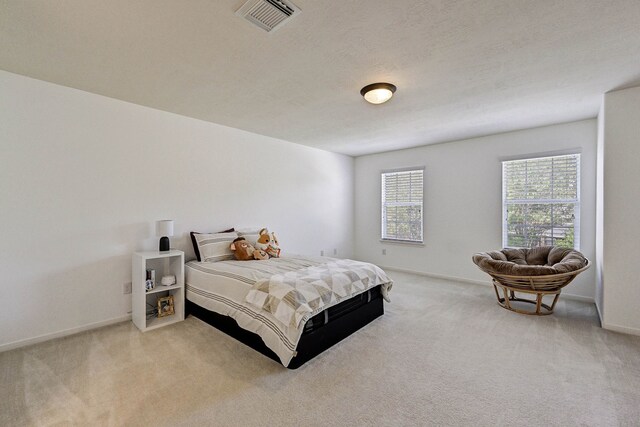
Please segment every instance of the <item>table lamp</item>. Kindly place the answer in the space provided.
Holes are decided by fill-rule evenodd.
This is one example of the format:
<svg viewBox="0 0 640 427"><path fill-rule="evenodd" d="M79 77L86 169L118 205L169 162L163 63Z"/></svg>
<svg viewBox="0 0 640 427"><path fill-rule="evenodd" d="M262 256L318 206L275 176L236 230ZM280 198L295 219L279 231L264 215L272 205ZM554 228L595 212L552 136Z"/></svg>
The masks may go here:
<svg viewBox="0 0 640 427"><path fill-rule="evenodd" d="M156 222L156 235L161 237L159 243L159 251L170 251L170 245L169 236L173 236L174 220L160 220Z"/></svg>

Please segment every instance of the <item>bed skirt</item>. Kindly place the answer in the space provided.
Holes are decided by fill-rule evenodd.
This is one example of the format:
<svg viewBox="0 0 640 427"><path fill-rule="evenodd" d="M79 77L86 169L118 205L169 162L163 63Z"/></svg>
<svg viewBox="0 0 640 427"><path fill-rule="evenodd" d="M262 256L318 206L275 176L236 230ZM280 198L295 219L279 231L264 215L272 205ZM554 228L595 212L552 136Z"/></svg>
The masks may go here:
<svg viewBox="0 0 640 427"><path fill-rule="evenodd" d="M384 308L380 285L340 303L314 316L306 322L301 338L296 349L297 353L288 365L288 369L296 369L311 359L342 340L383 314ZM222 315L199 306L187 299L185 315L191 315L207 323L266 356L280 363L278 356L264 344L259 335L241 328L232 317Z"/></svg>

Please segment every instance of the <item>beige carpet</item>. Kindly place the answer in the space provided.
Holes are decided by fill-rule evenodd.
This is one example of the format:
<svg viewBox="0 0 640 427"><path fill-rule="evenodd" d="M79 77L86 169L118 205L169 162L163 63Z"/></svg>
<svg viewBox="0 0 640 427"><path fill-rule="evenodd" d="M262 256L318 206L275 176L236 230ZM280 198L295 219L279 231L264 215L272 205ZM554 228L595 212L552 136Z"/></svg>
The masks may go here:
<svg viewBox="0 0 640 427"><path fill-rule="evenodd" d="M629 426L640 424L640 338L604 331L598 327L595 311L591 305L561 299L555 315L546 318L526 317L509 312L496 306L492 288L441 281L391 272L396 283L385 315L296 371L288 370L194 318L144 335L129 322L0 354L0 426L42 425L219 426L292 426L363 425L397 426L420 425L559 425Z"/></svg>

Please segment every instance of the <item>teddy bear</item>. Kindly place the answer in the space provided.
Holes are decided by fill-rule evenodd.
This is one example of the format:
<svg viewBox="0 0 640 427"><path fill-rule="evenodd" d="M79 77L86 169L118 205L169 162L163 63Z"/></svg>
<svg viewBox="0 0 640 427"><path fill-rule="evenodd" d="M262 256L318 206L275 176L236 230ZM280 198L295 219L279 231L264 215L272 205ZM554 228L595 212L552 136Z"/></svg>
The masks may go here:
<svg viewBox="0 0 640 427"><path fill-rule="evenodd" d="M269 258L269 255L265 251L255 248L248 242L243 237L239 237L234 240L230 246L230 248L234 253L236 260L264 260Z"/></svg>
<svg viewBox="0 0 640 427"><path fill-rule="evenodd" d="M274 257L276 258L280 256L281 249L280 248L276 237L274 233L269 233L268 229L264 228L259 231L259 236L256 242L256 248L265 251L270 257Z"/></svg>

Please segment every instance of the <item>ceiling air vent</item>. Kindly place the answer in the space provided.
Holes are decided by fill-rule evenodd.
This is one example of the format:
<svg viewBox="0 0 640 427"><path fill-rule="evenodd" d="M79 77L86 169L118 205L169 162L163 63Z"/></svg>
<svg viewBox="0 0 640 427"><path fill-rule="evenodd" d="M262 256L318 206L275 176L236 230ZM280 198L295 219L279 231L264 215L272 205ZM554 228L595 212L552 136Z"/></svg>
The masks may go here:
<svg viewBox="0 0 640 427"><path fill-rule="evenodd" d="M279 28L287 22L294 16L300 13L300 9L291 3L280 0L249 0L241 7L236 11L236 15L240 16L268 32L274 31Z"/></svg>

